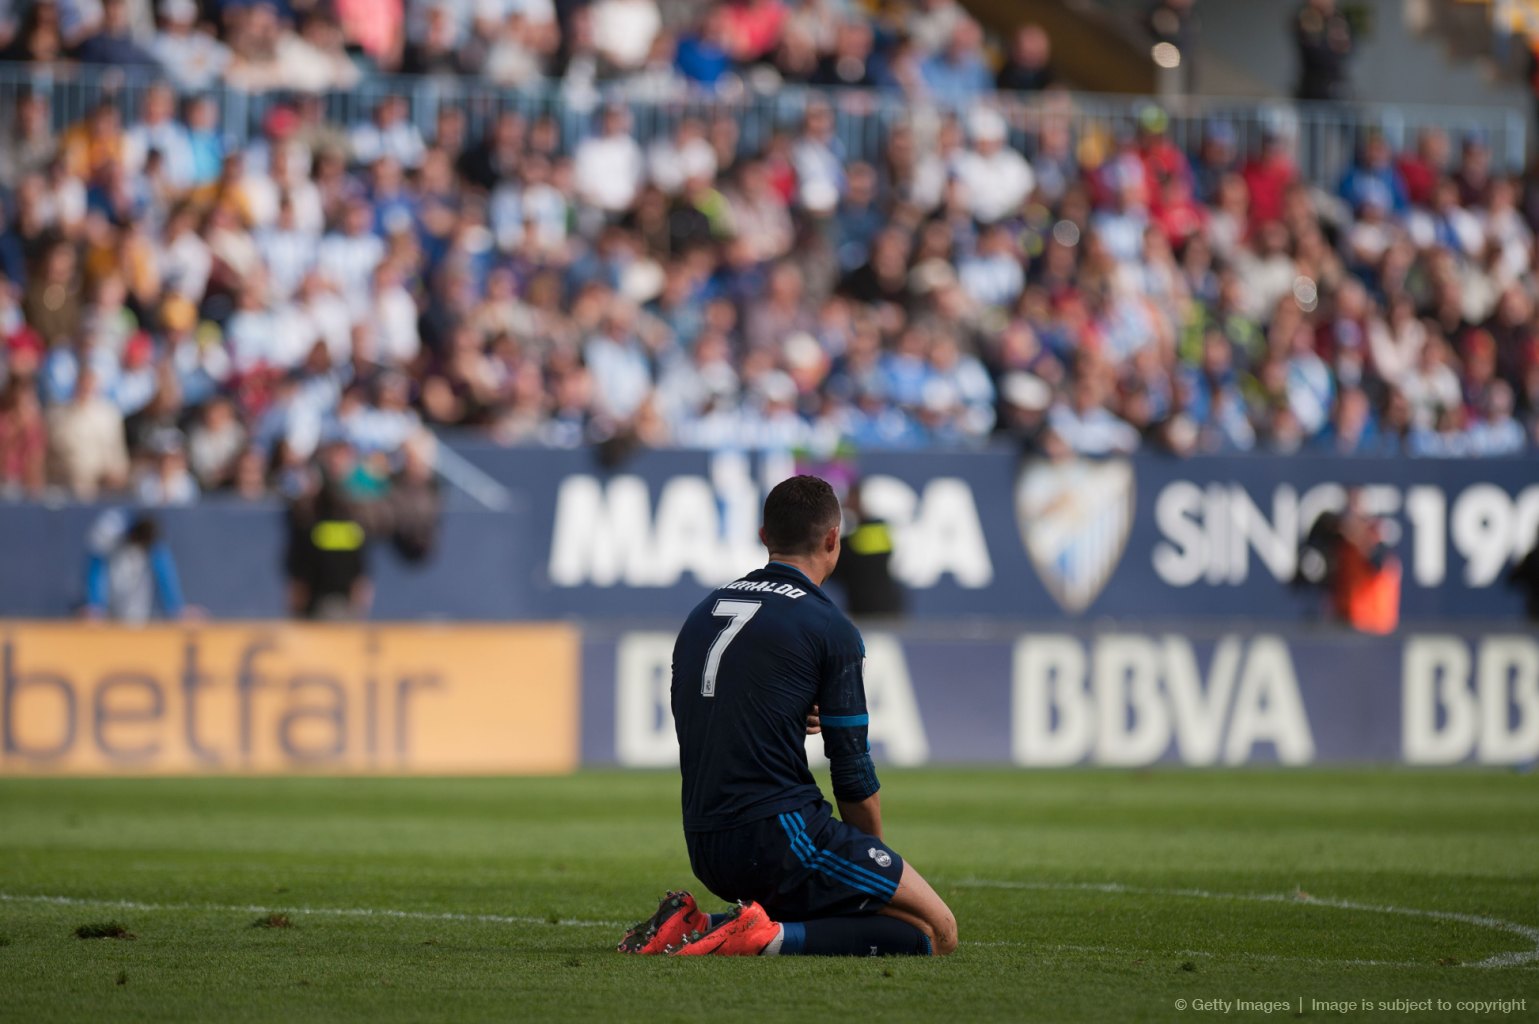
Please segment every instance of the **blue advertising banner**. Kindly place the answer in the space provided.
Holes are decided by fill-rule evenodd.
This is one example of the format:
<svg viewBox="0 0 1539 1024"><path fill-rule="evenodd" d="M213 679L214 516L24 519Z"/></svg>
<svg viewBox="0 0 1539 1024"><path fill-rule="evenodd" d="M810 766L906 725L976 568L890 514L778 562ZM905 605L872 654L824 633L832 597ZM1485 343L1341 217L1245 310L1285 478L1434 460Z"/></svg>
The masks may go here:
<svg viewBox="0 0 1539 1024"><path fill-rule="evenodd" d="M1532 765L1539 756L1539 639L1532 635L1431 633L1372 639L1317 630L1199 635L1134 631L1041 632L963 640L867 630L866 680L873 757L886 764L1011 763L1026 767L1085 765L1117 766L1363 763ZM583 650L581 758L584 764L662 767L678 762L669 703L671 632L635 631L585 637ZM810 737L809 757L821 758L821 740Z"/></svg>
<svg viewBox="0 0 1539 1024"><path fill-rule="evenodd" d="M514 449L462 442L454 450L498 500L499 511L476 508L462 494L446 515L440 548L425 564L407 564L376 544L376 618L488 620L574 618L597 621L683 615L705 589L729 581L763 560L756 533L763 496L776 482L801 469L861 479L865 510L890 522L894 539L893 571L908 590L915 619L988 619L1011 622L1120 621L1185 625L1237 620L1297 624L1321 618L1320 592L1295 586L1302 539L1322 512L1342 508L1349 486L1361 486L1363 506L1386 521L1386 538L1402 566L1401 622L1521 622L1521 597L1504 583L1509 568L1539 541L1539 464L1530 459L1460 461L1257 456L1172 459L1149 456L1106 461L1024 462L1009 452L870 453L835 467L799 465L788 456L645 450L610 468L591 451ZM188 600L218 617L282 615L282 507L217 502L156 512L178 563ZM86 535L100 508L0 503L0 569L11 586L0 588L0 616L66 615L82 593Z"/></svg>
<svg viewBox="0 0 1539 1024"><path fill-rule="evenodd" d="M533 604L536 594L528 582L537 570L523 515L518 509L496 513L457 509L446 512L437 551L421 563L403 560L386 544L371 545L369 568L375 584L374 618L381 621L446 619L476 621L539 620L552 617ZM173 553L185 599L217 619L281 618L287 614L283 565L286 537L284 510L278 502L243 503L215 501L191 507L150 510ZM111 506L66 506L59 508L0 503L0 616L16 618L51 618L73 615L84 597L88 533Z"/></svg>
<svg viewBox="0 0 1539 1024"><path fill-rule="evenodd" d="M1539 542L1539 463L1527 459L1452 461L1319 457L1135 458L1103 461L1023 462L1009 452L870 453L833 471L862 480L865 510L890 522L895 536L894 572L907 587L916 616L1031 620L1111 617L1179 622L1193 617L1297 621L1319 617L1321 595L1295 586L1301 540L1321 513L1343 507L1349 486L1361 486L1364 508L1387 521L1387 538L1404 567L1403 620L1518 619L1522 601L1503 581L1510 566ZM686 612L703 588L729 581L763 560L756 536L759 507L768 487L801 468L788 458L672 451L644 451L616 469L603 469L588 453L514 450L483 446L457 450L516 494L528 514L539 567L530 583L549 612L602 618Z"/></svg>

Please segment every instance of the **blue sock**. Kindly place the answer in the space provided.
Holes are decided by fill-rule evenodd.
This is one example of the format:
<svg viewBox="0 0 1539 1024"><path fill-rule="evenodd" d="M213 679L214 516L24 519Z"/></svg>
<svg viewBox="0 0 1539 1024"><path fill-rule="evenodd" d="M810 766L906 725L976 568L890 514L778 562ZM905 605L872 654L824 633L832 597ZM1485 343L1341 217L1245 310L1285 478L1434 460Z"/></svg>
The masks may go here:
<svg viewBox="0 0 1539 1024"><path fill-rule="evenodd" d="M784 933L780 950L780 955L845 956L929 955L933 952L928 936L917 928L899 919L880 915L827 918L797 923L783 923Z"/></svg>
<svg viewBox="0 0 1539 1024"><path fill-rule="evenodd" d="M713 928L718 926L729 917L729 913L725 912L708 914L709 922L709 927Z"/></svg>

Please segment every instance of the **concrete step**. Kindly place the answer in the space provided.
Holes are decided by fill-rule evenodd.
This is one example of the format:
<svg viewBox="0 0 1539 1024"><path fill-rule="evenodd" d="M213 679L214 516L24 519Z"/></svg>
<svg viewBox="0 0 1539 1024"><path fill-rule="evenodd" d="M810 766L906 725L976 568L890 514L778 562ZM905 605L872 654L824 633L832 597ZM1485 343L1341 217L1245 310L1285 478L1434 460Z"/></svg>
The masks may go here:
<svg viewBox="0 0 1539 1024"><path fill-rule="evenodd" d="M1487 0L1404 0L1404 12L1406 23L1413 33L1439 45L1449 62L1472 66L1490 81L1519 79L1527 74L1526 55L1520 38L1510 36L1504 49L1493 21L1493 4Z"/></svg>
<svg viewBox="0 0 1539 1024"><path fill-rule="evenodd" d="M1089 90L1130 94L1149 94L1157 91L1156 68L1150 56L1150 46L1139 30L1090 0L961 0L963 5L986 29L1007 40L1019 26L1033 22L1042 26L1053 40L1053 65L1063 79L1075 86Z"/></svg>

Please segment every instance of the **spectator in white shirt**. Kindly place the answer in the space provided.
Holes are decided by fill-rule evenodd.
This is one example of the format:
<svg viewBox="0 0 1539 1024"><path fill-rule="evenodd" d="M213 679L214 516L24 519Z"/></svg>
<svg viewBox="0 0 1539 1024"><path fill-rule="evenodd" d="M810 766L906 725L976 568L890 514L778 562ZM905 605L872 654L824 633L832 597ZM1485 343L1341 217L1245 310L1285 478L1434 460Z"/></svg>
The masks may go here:
<svg viewBox="0 0 1539 1024"><path fill-rule="evenodd" d="M287 201L294 209L294 229L316 238L325 228L325 215L319 189L303 172L306 161L295 142L277 142L268 147L264 153L268 163L259 170L246 174L241 183L241 190L246 199L251 223L254 228L266 228L277 220L280 203Z"/></svg>
<svg viewBox="0 0 1539 1024"><path fill-rule="evenodd" d="M1382 379L1392 384L1414 370L1427 339L1427 327L1416 315L1415 301L1409 293L1400 292L1390 300L1387 320L1374 316L1370 318L1366 332L1374 371Z"/></svg>
<svg viewBox="0 0 1539 1024"><path fill-rule="evenodd" d="M845 187L845 151L834 130L833 112L822 98L808 101L801 134L793 145L791 157L797 180L797 201L805 209L816 212L830 212L836 207Z"/></svg>
<svg viewBox="0 0 1539 1024"><path fill-rule="evenodd" d="M636 310L627 300L615 299L605 315L602 330L589 339L584 348L584 361L593 379L596 409L616 422L626 421L634 414L651 391L653 378L649 356L635 329Z"/></svg>
<svg viewBox="0 0 1539 1024"><path fill-rule="evenodd" d="M1471 454L1482 457L1521 455L1526 445L1526 436L1523 427L1513 416L1514 398L1512 387L1502 379L1491 382L1481 403L1480 414L1467 429L1466 436Z"/></svg>
<svg viewBox="0 0 1539 1024"><path fill-rule="evenodd" d="M650 147L648 155L648 169L650 180L668 195L677 195L691 178L715 179L718 167L716 152L706 137L704 127L698 119L685 117L680 123L671 139L662 135Z"/></svg>
<svg viewBox="0 0 1539 1024"><path fill-rule="evenodd" d="M343 297L360 308L367 303L373 272L383 259L386 251L384 242L372 232L373 210L367 202L355 199L347 208L341 230L329 233L319 243L316 255L317 266L336 284Z"/></svg>
<svg viewBox="0 0 1539 1024"><path fill-rule="evenodd" d="M316 239L312 234L299 230L293 204L287 195L280 200L276 221L272 226L257 232L256 241L268 273L271 294L275 301L287 301L294 295L300 283L314 266Z"/></svg>
<svg viewBox="0 0 1539 1024"><path fill-rule="evenodd" d="M158 253L161 282L167 293L177 295L196 305L203 300L213 263L212 251L197 230L198 214L193 206L185 204L174 209L167 224L163 243Z"/></svg>
<svg viewBox="0 0 1539 1024"><path fill-rule="evenodd" d="M348 304L322 272L315 269L303 278L294 297L292 309L303 318L307 338L324 342L333 365L345 365L353 354L354 318Z"/></svg>
<svg viewBox="0 0 1539 1024"><path fill-rule="evenodd" d="M1444 411L1460 409L1463 402L1462 388L1458 375L1448 364L1447 346L1441 337L1429 336L1420 347L1414 367L1395 382L1411 406L1413 424L1418 430L1430 431L1435 429Z"/></svg>
<svg viewBox="0 0 1539 1024"><path fill-rule="evenodd" d="M662 19L655 0L597 0L591 5L593 42L597 50L612 67L624 71L636 70L644 64L662 27Z"/></svg>
<svg viewBox="0 0 1539 1024"><path fill-rule="evenodd" d="M1114 208L1096 212L1091 218L1091 227L1107 252L1125 267L1140 265L1144 254L1146 234L1150 223L1147 206L1147 190L1140 172L1117 183Z"/></svg>
<svg viewBox="0 0 1539 1024"><path fill-rule="evenodd" d="M376 357L382 364L398 367L406 367L417 357L420 347L417 307L415 301L403 285L400 273L393 263L387 261L376 268L373 274L371 297L368 316L376 348Z"/></svg>
<svg viewBox="0 0 1539 1024"><path fill-rule="evenodd" d="M703 414L714 402L735 406L740 386L738 373L733 361L731 344L723 333L714 330L702 333L697 340L691 357L680 355L671 360L662 374L657 391L659 410L669 419L678 434L687 423Z"/></svg>
<svg viewBox="0 0 1539 1024"><path fill-rule="evenodd" d="M925 144L917 137L913 129L905 128L903 132L894 132L891 138L889 162L897 166L910 168L900 188L902 197L925 213L934 212L944 200L950 177L959 157L965 150L965 136L960 120L954 115L948 115L940 124L934 135L933 145Z"/></svg>
<svg viewBox="0 0 1539 1024"><path fill-rule="evenodd" d="M738 419L738 437L728 440L730 444L754 450L786 452L804 447L809 435L808 423L796 412L797 387L789 375L778 369L761 374L752 385L753 415Z"/></svg>
<svg viewBox="0 0 1539 1024"><path fill-rule="evenodd" d="M231 51L210 33L197 30L198 10L196 0L162 0L160 5L161 21L160 30L149 43L150 52L157 58L165 72L180 89L187 92L207 90L218 81L229 66L232 58Z"/></svg>
<svg viewBox="0 0 1539 1024"><path fill-rule="evenodd" d="M1001 114L986 108L980 108L972 114L970 125L974 148L958 153L954 171L965 187L973 216L983 224L994 223L1018 213L1035 188L1035 178L1027 159L1006 144L1006 126Z"/></svg>
<svg viewBox="0 0 1539 1024"><path fill-rule="evenodd" d="M1317 353L1314 329L1309 323L1300 323L1295 329L1289 341L1290 349L1285 365L1286 395L1290 409L1306 437L1312 438L1326 428L1337 390L1329 365Z"/></svg>
<svg viewBox="0 0 1539 1024"><path fill-rule="evenodd" d="M371 164L382 156L391 156L403 167L414 170L421 165L426 149L421 134L408 118L408 108L405 98L391 95L380 101L375 107L371 122L355 127L349 137L352 159L355 164L364 165Z"/></svg>
<svg viewBox="0 0 1539 1024"><path fill-rule="evenodd" d="M547 251L558 250L567 241L569 204L566 194L552 182L552 169L548 160L542 156L529 156L524 165L524 184L519 200L521 219L526 231L533 230L541 248Z"/></svg>
<svg viewBox="0 0 1539 1024"><path fill-rule="evenodd" d="M1290 294L1298 271L1290 252L1290 232L1281 222L1272 221L1261 225L1249 244L1234 257L1234 265L1249 297L1249 306L1242 311L1255 322L1263 322L1271 317L1280 301Z"/></svg>
<svg viewBox="0 0 1539 1024"><path fill-rule="evenodd" d="M576 149L574 161L575 184L578 196L584 203L607 213L614 214L627 210L634 202L643 179L643 155L639 146L630 133L630 115L623 107L609 106L603 112L601 133L583 140Z"/></svg>
<svg viewBox="0 0 1539 1024"><path fill-rule="evenodd" d="M265 290L265 283L260 272L248 279L239 294L235 312L226 323L225 339L237 371L243 373L262 367L286 369L296 364L302 353L288 350L294 339L292 333L277 330L279 322L268 305Z"/></svg>
<svg viewBox="0 0 1539 1024"><path fill-rule="evenodd" d="M244 226L236 208L231 203L218 203L209 210L204 220L203 237L213 256L218 273L242 282L261 271L261 255L254 241Z"/></svg>
<svg viewBox="0 0 1539 1024"><path fill-rule="evenodd" d="M293 106L273 107L263 119L261 136L250 143L244 151L245 165L250 168L259 168L270 172L276 166L273 155L273 150L281 150L287 157L282 174L273 173L277 180L291 187L301 181L309 182L317 156L312 147L320 141L315 135L301 134L300 129L307 124ZM337 151L345 150L345 137L340 136L335 140ZM254 180L254 176L245 179L249 182Z"/></svg>
<svg viewBox="0 0 1539 1024"><path fill-rule="evenodd" d="M284 446L284 454L288 459L301 461L310 459L321 442L324 421L320 411L301 397L299 376L291 374L279 378L270 404L261 417L255 429L253 440L264 452L269 453L281 442Z"/></svg>
<svg viewBox="0 0 1539 1024"><path fill-rule="evenodd" d="M1483 227L1490 247L1501 254L1493 268L1499 284L1504 285L1521 277L1527 269L1534 242L1533 232L1516 205L1519 198L1516 184L1512 179L1499 178L1492 181L1489 193L1488 208L1483 217Z"/></svg>
<svg viewBox="0 0 1539 1024"><path fill-rule="evenodd" d="M986 438L994 427L996 416L996 391L988 372L976 356L963 352L954 336L942 331L932 342L929 357L931 376L928 387L948 395L954 414L954 429L964 436L978 441Z"/></svg>
<svg viewBox="0 0 1539 1024"><path fill-rule="evenodd" d="M1020 258L1014 250L1011 234L1002 227L995 225L984 230L979 237L976 254L960 262L959 277L961 285L974 302L982 306L1003 307L1012 304L1022 292L1025 282L1023 267Z"/></svg>
<svg viewBox="0 0 1539 1024"><path fill-rule="evenodd" d="M247 432L237 417L232 401L220 395L206 403L200 411L196 424L191 428L188 444L188 462L197 479L204 488L221 488L232 479L237 460L246 447Z"/></svg>
<svg viewBox="0 0 1539 1024"><path fill-rule="evenodd" d="M482 0L406 0L404 29L408 43L420 43L429 38L435 20L441 18L447 21L450 33L455 41L463 41L471 27L472 20L480 6L495 7L497 16L501 16L506 5L499 0L494 0L489 4L483 4Z"/></svg>
<svg viewBox="0 0 1539 1024"><path fill-rule="evenodd" d="M1434 186L1432 209L1425 211L1415 210L1408 219L1407 232L1419 249L1440 248L1448 250L1463 258L1472 260L1478 258L1484 250L1486 239L1483 225L1474 213L1460 205L1458 184L1451 179L1442 179Z"/></svg>
<svg viewBox="0 0 1539 1024"><path fill-rule="evenodd" d="M421 429L420 417L409 405L410 392L408 379L402 373L388 372L380 376L375 387L375 403L373 407L349 404L350 409L340 417L348 439L363 455L379 452L393 454Z"/></svg>
<svg viewBox="0 0 1539 1024"><path fill-rule="evenodd" d="M115 407L98 393L96 371L88 365L80 370L71 399L49 410L47 417L50 475L53 481L63 485L74 498L92 501L102 489L113 490L125 484L129 467L122 416Z"/></svg>
<svg viewBox="0 0 1539 1024"><path fill-rule="evenodd" d="M1070 401L1055 404L1049 414L1049 424L1054 433L1073 451L1082 455L1099 456L1133 451L1139 444L1139 433L1129 424L1115 415L1101 404L1101 387L1087 374L1082 374L1073 382Z"/></svg>
<svg viewBox="0 0 1539 1024"><path fill-rule="evenodd" d="M199 487L189 468L184 444L180 431L171 430L160 433L151 444L151 461L141 470L134 487L136 500L142 505L151 506L191 505L199 498Z"/></svg>
<svg viewBox="0 0 1539 1024"><path fill-rule="evenodd" d="M274 339L268 350L271 365L287 367L298 365L303 359L319 342L315 326L298 306L293 303L274 300L268 312L267 327Z"/></svg>
<svg viewBox="0 0 1539 1024"><path fill-rule="evenodd" d="M193 153L186 129L175 119L176 99L171 87L157 82L146 91L137 122L124 133L124 165L131 175L142 174L149 152L160 152L165 180L177 190L191 185L195 176Z"/></svg>
<svg viewBox="0 0 1539 1024"><path fill-rule="evenodd" d="M905 28L921 52L927 55L941 51L953 34L957 24L967 17L966 11L954 0L923 0L909 6Z"/></svg>
<svg viewBox="0 0 1539 1024"><path fill-rule="evenodd" d="M747 161L740 165L738 173L738 187L729 194L731 219L736 236L747 243L756 262L768 262L787 254L794 240L794 226L785 200L772 184L767 168L761 161Z"/></svg>
<svg viewBox="0 0 1539 1024"><path fill-rule="evenodd" d="M1346 252L1359 266L1376 267L1384 254L1401 234L1400 226L1389 219L1390 208L1386 189L1372 190L1365 195L1356 213L1355 220L1346 232Z"/></svg>

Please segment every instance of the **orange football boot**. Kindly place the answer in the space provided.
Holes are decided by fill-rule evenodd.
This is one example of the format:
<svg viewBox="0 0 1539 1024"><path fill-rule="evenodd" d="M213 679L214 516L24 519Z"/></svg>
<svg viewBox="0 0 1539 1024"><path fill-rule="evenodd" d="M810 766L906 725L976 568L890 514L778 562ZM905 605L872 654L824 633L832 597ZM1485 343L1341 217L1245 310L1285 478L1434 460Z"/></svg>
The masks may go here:
<svg viewBox="0 0 1539 1024"><path fill-rule="evenodd" d="M719 925L703 932L692 932L687 935L683 944L669 951L670 955L758 956L780 933L780 927L756 901L736 906Z"/></svg>
<svg viewBox="0 0 1539 1024"><path fill-rule="evenodd" d="M652 917L635 925L628 930L616 950L621 952L635 954L663 954L671 946L682 945L690 934L707 932L710 928L708 916L699 910L693 897L688 891L670 891L664 897Z"/></svg>

